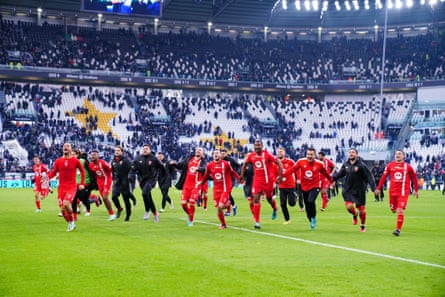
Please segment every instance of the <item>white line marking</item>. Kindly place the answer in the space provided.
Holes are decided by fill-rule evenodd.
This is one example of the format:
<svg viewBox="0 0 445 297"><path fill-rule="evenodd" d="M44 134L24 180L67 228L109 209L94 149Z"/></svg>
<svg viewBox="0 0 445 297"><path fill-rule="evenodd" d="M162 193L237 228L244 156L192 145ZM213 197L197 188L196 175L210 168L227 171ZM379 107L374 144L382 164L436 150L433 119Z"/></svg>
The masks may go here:
<svg viewBox="0 0 445 297"><path fill-rule="evenodd" d="M412 263L420 265L433 267L443 269L445 269L445 266L437 264L405 258L379 253L358 249L352 248L336 245L325 243L318 242L314 241L277 234L243 228L231 226L229 225L227 228L261 235L274 237L307 243L310 244L322 246L332 248L349 251L357 253L386 258L399 261ZM194 222L215 226L219 226L219 224L212 223L199 220L195 220Z"/></svg>

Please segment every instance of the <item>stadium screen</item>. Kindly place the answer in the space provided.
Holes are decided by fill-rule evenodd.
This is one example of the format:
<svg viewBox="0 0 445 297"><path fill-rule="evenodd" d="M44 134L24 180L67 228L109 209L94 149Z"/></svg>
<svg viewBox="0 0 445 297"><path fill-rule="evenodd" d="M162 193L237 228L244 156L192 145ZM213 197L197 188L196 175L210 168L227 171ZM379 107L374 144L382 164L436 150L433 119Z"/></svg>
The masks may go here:
<svg viewBox="0 0 445 297"><path fill-rule="evenodd" d="M81 9L85 11L91 11L103 13L108 13L124 15L146 16L157 17L162 17L162 0L82 0Z"/></svg>

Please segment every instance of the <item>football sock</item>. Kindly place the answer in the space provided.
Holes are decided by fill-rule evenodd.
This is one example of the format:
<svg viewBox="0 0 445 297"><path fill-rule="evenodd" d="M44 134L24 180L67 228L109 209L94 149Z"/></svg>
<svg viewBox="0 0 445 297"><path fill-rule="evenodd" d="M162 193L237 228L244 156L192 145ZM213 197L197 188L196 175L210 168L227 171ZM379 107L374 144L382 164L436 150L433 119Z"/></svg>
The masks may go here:
<svg viewBox="0 0 445 297"><path fill-rule="evenodd" d="M195 205L193 204L192 203L189 207L189 218L192 223L194 220L195 209Z"/></svg>
<svg viewBox="0 0 445 297"><path fill-rule="evenodd" d="M41 204L40 200L35 200L36 208L39 209L41 208Z"/></svg>
<svg viewBox="0 0 445 297"><path fill-rule="evenodd" d="M398 213L397 216L397 225L396 229L401 230L404 220L404 214L402 213Z"/></svg>
<svg viewBox="0 0 445 297"><path fill-rule="evenodd" d="M224 213L223 211L218 211L218 214L217 214L220 221L222 225L226 225Z"/></svg>
<svg viewBox="0 0 445 297"><path fill-rule="evenodd" d="M208 196L206 195L204 195L203 202L203 207L206 208L207 208L208 200Z"/></svg>
<svg viewBox="0 0 445 297"><path fill-rule="evenodd" d="M322 207L324 210L327 206L328 200L328 196L327 193L321 195L322 197Z"/></svg>
<svg viewBox="0 0 445 297"><path fill-rule="evenodd" d="M275 199L271 199L271 205L274 211L277 211L277 204Z"/></svg>
<svg viewBox="0 0 445 297"><path fill-rule="evenodd" d="M248 199L250 209L252 214L254 213L253 206L252 198L250 196Z"/></svg>
<svg viewBox="0 0 445 297"><path fill-rule="evenodd" d="M260 222L260 214L261 204L259 203L254 203L253 206L253 214L255 222Z"/></svg>
<svg viewBox="0 0 445 297"><path fill-rule="evenodd" d="M182 207L186 214L189 215L190 214L190 210L187 204L182 204Z"/></svg>
<svg viewBox="0 0 445 297"><path fill-rule="evenodd" d="M359 212L360 220L362 225L365 225L366 221L366 211L364 206L360 206L359 208L360 214Z"/></svg>

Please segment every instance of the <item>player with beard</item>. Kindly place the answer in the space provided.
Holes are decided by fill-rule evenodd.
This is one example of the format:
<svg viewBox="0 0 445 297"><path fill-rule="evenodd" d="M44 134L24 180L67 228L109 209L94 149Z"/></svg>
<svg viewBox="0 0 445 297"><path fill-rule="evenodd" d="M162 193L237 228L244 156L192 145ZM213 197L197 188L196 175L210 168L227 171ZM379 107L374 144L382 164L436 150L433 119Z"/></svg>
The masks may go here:
<svg viewBox="0 0 445 297"><path fill-rule="evenodd" d="M239 179L238 173L233 169L228 161L222 160L222 154L217 148L213 153L213 160L207 164L205 172L200 183L201 185L206 182L209 177L211 177L213 181L213 195L214 205L217 209L217 215L221 223L220 228L223 229L227 228L224 211L225 209L230 208L231 204L229 199L233 184L232 183L232 178Z"/></svg>
<svg viewBox="0 0 445 297"><path fill-rule="evenodd" d="M110 193L112 184L112 170L110 165L106 161L99 158L99 153L96 149L91 152L91 161L89 164L90 169L93 173L95 177L97 185L98 190L109 215L109 221L115 220L116 216L113 210L111 202L109 198Z"/></svg>
<svg viewBox="0 0 445 297"><path fill-rule="evenodd" d="M254 229L261 229L260 218L260 214L261 206L260 201L261 195L265 195L266 199L273 209L272 216L272 220L275 220L277 216L277 207L276 202L273 198L275 182L281 182L283 171L281 161L279 160L269 152L263 148L263 144L260 139L256 139L254 143L254 152L249 153L246 157L241 170L240 181L243 182L246 171L247 164L252 164L254 172L252 190L252 202L251 208L255 222ZM273 180L274 172L274 164L277 164L279 170L277 180Z"/></svg>
<svg viewBox="0 0 445 297"><path fill-rule="evenodd" d="M188 226L192 228L194 221L195 209L195 205L201 194L201 187L200 183L202 180L202 176L205 171L206 165L204 159L204 149L200 147L195 149L195 154L189 157L183 161L174 165L177 169L181 170L181 174L177 183L175 186L177 189L182 190L181 200L181 204L184 211L188 217Z"/></svg>
<svg viewBox="0 0 445 297"><path fill-rule="evenodd" d="M63 156L55 160L52 170L48 174L48 179L50 179L58 174L59 181L58 192L58 204L64 217L68 224L67 232L73 231L76 227L74 220L72 207L72 203L75 197L77 189L81 190L84 189L85 176L85 172L80 161L72 155L72 148L70 143L64 143L63 148ZM79 186L76 181L77 170L79 170L81 178Z"/></svg>
<svg viewBox="0 0 445 297"><path fill-rule="evenodd" d="M119 200L119 196L122 195L125 207L126 215L125 220L127 223L130 219L131 213L131 205L130 201L131 197L129 177L129 173L131 169L131 162L123 154L123 148L120 146L115 146L115 153L111 163L113 181L112 192L112 200L114 204L117 209L116 217L119 218L123 210Z"/></svg>
<svg viewBox="0 0 445 297"><path fill-rule="evenodd" d="M301 184L301 191L303 198L307 217L310 223L310 228L315 231L316 223L316 199L320 191L322 175L331 183L332 179L331 177L324 167L323 163L316 159L315 148L308 148L306 151L306 157L298 159L294 165L284 173L286 177L290 174L296 174L300 171L299 175Z"/></svg>
<svg viewBox="0 0 445 297"><path fill-rule="evenodd" d="M159 215L158 215L151 191L155 187L159 174L165 174L165 169L163 165L156 157L151 150L151 145L145 144L142 149L142 154L136 158L133 162L132 169L137 175L140 187L141 187L144 204L145 209L144 220L148 220L150 213L153 213L153 219L156 224L159 220Z"/></svg>
<svg viewBox="0 0 445 297"><path fill-rule="evenodd" d="M295 191L296 185L295 174L291 174L282 177L282 181L278 184L281 209L283 213L284 219L285 220L283 224L291 224L289 211L287 205L294 207L296 204L296 195ZM277 148L277 158L282 162L283 171L285 171L292 167L295 163L294 161L286 157L286 150L282 147Z"/></svg>
<svg viewBox="0 0 445 297"><path fill-rule="evenodd" d="M412 185L414 189L413 194L418 199L418 182L415 170L409 163L405 162L405 156L403 150L395 150L394 161L387 164L381 177L375 192L375 196L378 197L383 186L386 182L388 175L390 179L389 190L390 209L393 213L397 213L397 219L396 228L393 232L393 235L399 236L404 220L404 212L406 208L411 186Z"/></svg>
<svg viewBox="0 0 445 297"><path fill-rule="evenodd" d="M174 207L173 202L169 194L169 190L171 186L172 182L172 178L176 176L176 171L173 165L167 160L162 152L158 152L157 157L161 162L165 168L165 174L160 173L158 177L158 181L159 187L161 191L162 196L161 207L160 211L161 213L165 211L166 204L168 203L171 210Z"/></svg>
<svg viewBox="0 0 445 297"><path fill-rule="evenodd" d="M225 149L221 149L221 159L225 161L228 161L233 169L238 173L239 173L240 166L236 160L227 154L227 150ZM233 211L233 216L237 216L237 208L238 208L233 197L232 193L230 192L229 200L231 205L232 213ZM236 184L235 183L235 179L236 178L232 177L232 185ZM228 210L225 214L227 216L231 215L229 211Z"/></svg>
<svg viewBox="0 0 445 297"><path fill-rule="evenodd" d="M350 158L344 163L339 171L333 177L334 182L343 177L342 193L346 209L353 217L352 221L353 225L357 225L357 217L360 216L360 232L366 232L366 197L367 185L369 184L373 193L375 189L375 181L370 171L362 159L359 157L358 152L355 148L351 148L348 153Z"/></svg>

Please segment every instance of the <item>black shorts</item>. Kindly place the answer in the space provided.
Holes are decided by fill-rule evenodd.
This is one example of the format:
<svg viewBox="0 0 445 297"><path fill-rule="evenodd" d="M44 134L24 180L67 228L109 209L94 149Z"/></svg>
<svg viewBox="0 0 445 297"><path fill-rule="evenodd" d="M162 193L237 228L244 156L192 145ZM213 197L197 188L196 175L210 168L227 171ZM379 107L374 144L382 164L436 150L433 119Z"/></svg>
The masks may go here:
<svg viewBox="0 0 445 297"><path fill-rule="evenodd" d="M342 193L344 201L346 202L350 202L354 203L358 206L362 205L366 205L366 192L364 191L362 192L354 192L356 193L350 192L344 192Z"/></svg>

